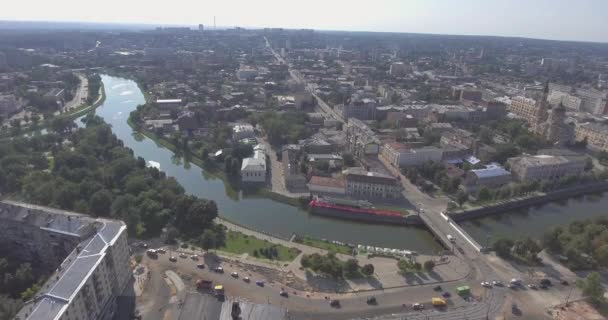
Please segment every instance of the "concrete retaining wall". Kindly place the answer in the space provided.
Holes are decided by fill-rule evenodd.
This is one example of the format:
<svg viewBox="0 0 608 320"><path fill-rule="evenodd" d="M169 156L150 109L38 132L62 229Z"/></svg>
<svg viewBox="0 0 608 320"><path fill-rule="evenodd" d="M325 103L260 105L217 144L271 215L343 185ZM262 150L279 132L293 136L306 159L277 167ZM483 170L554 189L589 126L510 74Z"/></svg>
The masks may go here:
<svg viewBox="0 0 608 320"><path fill-rule="evenodd" d="M539 205L554 201L591 193L608 191L608 182L600 182L596 183L573 187L552 192L541 196L537 196L526 198L513 200L498 204L452 213L449 214L450 218L457 222L489 215L503 213L507 211Z"/></svg>

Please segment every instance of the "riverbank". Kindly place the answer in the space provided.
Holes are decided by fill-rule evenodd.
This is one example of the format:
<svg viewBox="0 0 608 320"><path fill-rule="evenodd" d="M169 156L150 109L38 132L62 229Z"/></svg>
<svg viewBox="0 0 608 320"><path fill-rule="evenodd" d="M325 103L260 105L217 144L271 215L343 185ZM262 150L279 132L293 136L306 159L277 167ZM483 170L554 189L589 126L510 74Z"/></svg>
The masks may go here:
<svg viewBox="0 0 608 320"><path fill-rule="evenodd" d="M486 216L505 213L509 211L541 205L555 201L564 200L575 197L588 194L608 191L608 181L572 187L543 194L517 198L512 199L495 204L451 212L448 213L449 217L456 222L460 222L473 219L481 218Z"/></svg>

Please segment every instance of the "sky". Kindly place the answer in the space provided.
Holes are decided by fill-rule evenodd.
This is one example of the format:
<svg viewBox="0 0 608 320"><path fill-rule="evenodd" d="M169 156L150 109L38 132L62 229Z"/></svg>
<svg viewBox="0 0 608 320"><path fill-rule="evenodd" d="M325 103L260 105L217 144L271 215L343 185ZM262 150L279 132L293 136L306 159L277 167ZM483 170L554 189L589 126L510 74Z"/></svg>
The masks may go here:
<svg viewBox="0 0 608 320"><path fill-rule="evenodd" d="M200 23L211 27L215 15L218 26L305 28L324 30L381 31L419 33L510 36L562 40L608 42L608 0L298 0L169 0L108 0L94 1L72 0L4 0L0 12L0 20L70 21L83 22L140 23L160 25L165 24L196 25Z"/></svg>

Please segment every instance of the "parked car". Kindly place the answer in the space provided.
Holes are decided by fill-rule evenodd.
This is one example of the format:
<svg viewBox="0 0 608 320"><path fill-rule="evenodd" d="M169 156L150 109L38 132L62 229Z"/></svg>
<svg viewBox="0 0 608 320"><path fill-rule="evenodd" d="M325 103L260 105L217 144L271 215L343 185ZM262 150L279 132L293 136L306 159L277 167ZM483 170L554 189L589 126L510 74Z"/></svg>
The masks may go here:
<svg viewBox="0 0 608 320"><path fill-rule="evenodd" d="M259 287L264 287L265 284L264 281L258 280L257 282L256 280L256 285L261 286Z"/></svg>
<svg viewBox="0 0 608 320"><path fill-rule="evenodd" d="M483 281L485 282L481 282L481 286L488 288L492 287L492 284L489 282Z"/></svg>
<svg viewBox="0 0 608 320"><path fill-rule="evenodd" d="M535 284L528 284L527 287L534 290L538 289L538 286Z"/></svg>
<svg viewBox="0 0 608 320"><path fill-rule="evenodd" d="M340 307L340 301L336 299L330 301L330 306L333 307L337 308Z"/></svg>
<svg viewBox="0 0 608 320"><path fill-rule="evenodd" d="M439 285L438 285L433 288L435 292L436 291L442 291L442 287Z"/></svg>
<svg viewBox="0 0 608 320"><path fill-rule="evenodd" d="M446 291L447 292L443 292L442 296L445 298L447 298L451 297L451 294L450 293Z"/></svg>
<svg viewBox="0 0 608 320"><path fill-rule="evenodd" d="M165 249L160 248L155 250L157 251L156 252L160 254L163 254L167 252L164 250Z"/></svg>
<svg viewBox="0 0 608 320"><path fill-rule="evenodd" d="M233 278L238 278L239 276L237 272L232 272L231 275Z"/></svg>
<svg viewBox="0 0 608 320"><path fill-rule="evenodd" d="M566 280L562 280L561 283L562 285L567 286L569 285L569 282Z"/></svg>
<svg viewBox="0 0 608 320"><path fill-rule="evenodd" d="M541 279L539 283L542 285L547 286L551 286L552 284L551 280L547 278L542 278L544 279Z"/></svg>
<svg viewBox="0 0 608 320"><path fill-rule="evenodd" d="M190 258L194 261L198 261L199 259L197 255L191 255Z"/></svg>
<svg viewBox="0 0 608 320"><path fill-rule="evenodd" d="M250 282L250 278L248 277L244 277L243 280L244 282L249 283Z"/></svg>
<svg viewBox="0 0 608 320"><path fill-rule="evenodd" d="M169 259L169 261L174 262L178 261L176 260L178 259L174 256L171 256Z"/></svg>
<svg viewBox="0 0 608 320"><path fill-rule="evenodd" d="M205 264L199 263L201 264L197 264L197 268L202 269L206 268L205 267Z"/></svg>
<svg viewBox="0 0 608 320"><path fill-rule="evenodd" d="M367 298L367 304L372 305L378 304L377 303L377 302L376 298L372 296L372 297Z"/></svg>
<svg viewBox="0 0 608 320"><path fill-rule="evenodd" d="M288 292L283 290L280 291L280 296L287 298L288 296Z"/></svg>
<svg viewBox="0 0 608 320"><path fill-rule="evenodd" d="M179 257L183 259L184 259L188 257L185 253L180 253Z"/></svg>

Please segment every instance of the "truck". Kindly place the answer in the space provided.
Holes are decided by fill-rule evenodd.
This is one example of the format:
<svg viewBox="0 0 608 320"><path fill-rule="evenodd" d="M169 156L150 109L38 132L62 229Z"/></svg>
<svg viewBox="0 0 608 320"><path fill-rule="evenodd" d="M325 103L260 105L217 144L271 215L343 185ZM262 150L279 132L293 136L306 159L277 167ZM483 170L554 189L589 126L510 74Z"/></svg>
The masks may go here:
<svg viewBox="0 0 608 320"><path fill-rule="evenodd" d="M462 296L469 295L470 293L470 287L468 286L461 286L456 288L458 295Z"/></svg>
<svg viewBox="0 0 608 320"><path fill-rule="evenodd" d="M200 279L196 281L196 286L198 290L206 290L211 289L212 285L212 281L208 280Z"/></svg>
<svg viewBox="0 0 608 320"><path fill-rule="evenodd" d="M448 304L446 302L443 298L437 297L433 297L431 301L433 306L439 308L444 307Z"/></svg>

